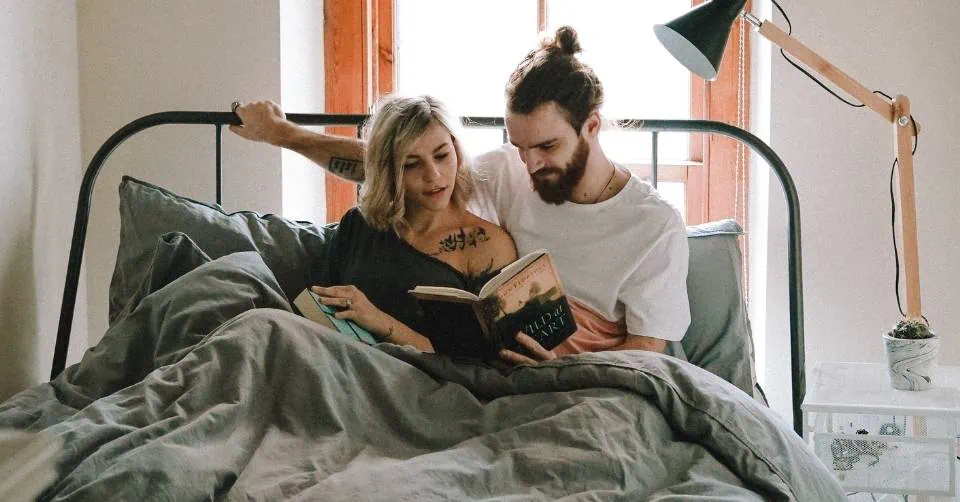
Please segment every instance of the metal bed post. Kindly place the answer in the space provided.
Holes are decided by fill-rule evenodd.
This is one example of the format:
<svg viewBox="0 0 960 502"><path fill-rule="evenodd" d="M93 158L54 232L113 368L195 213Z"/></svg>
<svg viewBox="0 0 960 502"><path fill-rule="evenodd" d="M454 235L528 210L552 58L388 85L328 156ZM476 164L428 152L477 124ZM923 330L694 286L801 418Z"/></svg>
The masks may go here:
<svg viewBox="0 0 960 502"><path fill-rule="evenodd" d="M631 120L616 122L623 128L650 131L653 135L654 181L656 176L658 132L716 133L731 137L748 145L767 162L781 183L788 208L788 280L790 311L791 375L794 429L801 436L803 421L800 408L806 389L803 315L800 216L797 192L791 176L779 156L765 143L750 132L725 123L702 120ZM84 174L79 194L51 373L51 380L56 378L65 367L73 318L94 184L103 165L113 150L131 136L145 129L164 124L207 124L216 126L217 170L217 202L221 203L222 125L241 123L233 112L171 111L148 115L132 121L110 136L97 151ZM287 114L288 119L300 125L314 126L361 126L366 115ZM489 117L464 117L461 122L472 127L504 128L503 118Z"/></svg>
<svg viewBox="0 0 960 502"><path fill-rule="evenodd" d="M801 408L806 389L805 364L805 352L803 327L802 262L801 233L799 203L796 188L791 176L783 162L771 147L751 133L742 129L725 123L700 120L648 120L640 124L639 129L653 131L701 132L716 133L731 137L749 146L766 161L780 182L786 200L788 212L788 279L790 314L791 376L793 422L796 433L802 436L803 419Z"/></svg>
<svg viewBox="0 0 960 502"><path fill-rule="evenodd" d="M216 173L215 177L216 191L216 203L221 206L222 202L222 124L215 124L216 134Z"/></svg>
<svg viewBox="0 0 960 502"><path fill-rule="evenodd" d="M654 130L651 134L652 142L652 186L657 189L658 183L658 151L659 131Z"/></svg>

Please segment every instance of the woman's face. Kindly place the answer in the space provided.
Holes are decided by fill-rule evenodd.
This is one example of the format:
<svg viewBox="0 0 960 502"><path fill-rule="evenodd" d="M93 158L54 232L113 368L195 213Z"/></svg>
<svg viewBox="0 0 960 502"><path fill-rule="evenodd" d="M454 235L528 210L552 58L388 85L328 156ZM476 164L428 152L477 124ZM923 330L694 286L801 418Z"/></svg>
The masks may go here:
<svg viewBox="0 0 960 502"><path fill-rule="evenodd" d="M423 209L433 211L445 210L450 202L456 179L458 160L451 135L447 129L437 122L432 122L421 137L416 141L402 161L406 203L409 209Z"/></svg>

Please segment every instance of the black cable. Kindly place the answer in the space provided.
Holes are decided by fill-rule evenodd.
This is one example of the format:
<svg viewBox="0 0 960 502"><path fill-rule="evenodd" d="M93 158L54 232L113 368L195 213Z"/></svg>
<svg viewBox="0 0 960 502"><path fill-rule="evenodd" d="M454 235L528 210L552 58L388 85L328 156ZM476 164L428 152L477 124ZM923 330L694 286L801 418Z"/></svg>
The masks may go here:
<svg viewBox="0 0 960 502"><path fill-rule="evenodd" d="M887 94L882 91L876 90L875 89L874 93L879 94L888 99L892 101L893 101L893 98Z"/></svg>
<svg viewBox="0 0 960 502"><path fill-rule="evenodd" d="M831 89L817 78L787 56L783 49L781 47L780 51L784 59L790 64L816 83L825 90L841 101L852 107L864 107L865 105L861 103L860 104L854 103L842 97ZM788 26L788 35L792 35L792 24L789 18L783 9L776 0L771 0L774 5L784 18Z"/></svg>
<svg viewBox="0 0 960 502"><path fill-rule="evenodd" d="M901 303L899 291L899 275L900 277L898 249L895 227L896 221L896 205L894 191L894 174L898 159L894 159L891 169L890 176L890 185L889 183L892 210L891 215L891 224L893 243L893 252L895 260L895 290L897 305L901 316L905 316Z"/></svg>
<svg viewBox="0 0 960 502"><path fill-rule="evenodd" d="M821 87L839 100L852 107L859 108L864 107L866 104L852 102L844 98L831 89L816 77L791 59L781 47L780 51L783 57L786 61ZM788 35L792 35L792 24L789 18L783 9L776 0L771 0L774 5L784 18L788 26ZM875 90L874 93L881 95L892 101L894 99L883 91Z"/></svg>

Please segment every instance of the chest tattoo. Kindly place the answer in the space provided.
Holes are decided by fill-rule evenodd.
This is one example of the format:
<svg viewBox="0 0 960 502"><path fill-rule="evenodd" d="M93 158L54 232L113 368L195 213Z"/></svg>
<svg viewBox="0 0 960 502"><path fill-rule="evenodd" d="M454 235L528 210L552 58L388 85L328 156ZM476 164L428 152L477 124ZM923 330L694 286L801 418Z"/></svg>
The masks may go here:
<svg viewBox="0 0 960 502"><path fill-rule="evenodd" d="M437 252L433 253L434 256L447 252L452 252L464 249L468 247L476 247L481 243L490 239L483 228L478 228L465 231L462 227L459 230L451 233L439 242L439 248Z"/></svg>

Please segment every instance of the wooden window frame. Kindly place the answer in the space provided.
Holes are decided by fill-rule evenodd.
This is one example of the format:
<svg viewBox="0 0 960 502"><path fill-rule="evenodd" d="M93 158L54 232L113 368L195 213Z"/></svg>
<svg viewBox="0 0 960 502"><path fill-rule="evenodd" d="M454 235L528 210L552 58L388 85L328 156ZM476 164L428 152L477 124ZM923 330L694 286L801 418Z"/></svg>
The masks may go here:
<svg viewBox="0 0 960 502"><path fill-rule="evenodd" d="M395 50L393 31L394 23L394 0L324 0L325 112L333 114L363 114L368 112L380 97L393 91L396 79L394 66ZM340 179L328 173L325 178L327 222L339 221L343 214L357 204L357 189L355 184ZM329 127L326 132L330 134L347 135L357 135L356 129L351 127Z"/></svg>
<svg viewBox="0 0 960 502"><path fill-rule="evenodd" d="M749 153L737 140L716 134L708 135L692 135L690 145L690 160L702 162L700 166L689 169L686 190L688 225L729 218L734 218L746 229L746 189L749 185ZM725 49L722 66L715 81L707 81L695 75L691 75L691 118L724 122L749 130L750 49L749 38L749 29L740 30L735 24ZM741 36L745 37L743 41L742 70L739 63ZM692 7L701 4L705 0L692 0ZM738 123L738 109L739 99L743 100ZM746 11L750 11L752 4L751 0L745 6ZM739 96L741 73L743 96ZM741 157L740 173L737 165L738 155ZM744 23L741 17L736 23Z"/></svg>
<svg viewBox="0 0 960 502"><path fill-rule="evenodd" d="M393 91L396 85L394 28L395 22L394 0L324 0L325 109L327 113L367 113L381 96ZM683 182L685 186L687 223L691 225L733 217L746 228L746 188L749 182L748 153L738 141L718 135L691 135L689 161L675 165L659 165L659 180ZM749 29L741 30L735 25L725 51L724 62L717 79L712 83L691 75L691 118L719 121L748 128L749 106L750 44L744 39L742 61L739 55L741 36L749 36ZM343 214L357 203L356 185L326 174L327 221L338 221ZM538 0L537 30L544 31L547 26L548 0ZM357 135L356 129L328 128L330 134ZM704 0L691 0L692 7ZM750 9L752 1L748 1L746 9Z"/></svg>

